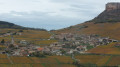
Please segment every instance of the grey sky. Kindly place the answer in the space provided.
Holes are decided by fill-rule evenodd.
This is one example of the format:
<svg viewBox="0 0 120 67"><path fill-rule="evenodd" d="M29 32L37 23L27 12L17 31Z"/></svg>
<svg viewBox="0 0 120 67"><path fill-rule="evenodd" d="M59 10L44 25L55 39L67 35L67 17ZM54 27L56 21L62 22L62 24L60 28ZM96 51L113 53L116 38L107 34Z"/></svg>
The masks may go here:
<svg viewBox="0 0 120 67"><path fill-rule="evenodd" d="M85 21L87 21L94 18L95 17L105 9L105 4L109 2L120 2L120 0L0 0L0 20L8 21L14 23L24 26L29 27L40 28L44 28L49 30L52 29L58 29L66 27L77 24L81 23Z"/></svg>

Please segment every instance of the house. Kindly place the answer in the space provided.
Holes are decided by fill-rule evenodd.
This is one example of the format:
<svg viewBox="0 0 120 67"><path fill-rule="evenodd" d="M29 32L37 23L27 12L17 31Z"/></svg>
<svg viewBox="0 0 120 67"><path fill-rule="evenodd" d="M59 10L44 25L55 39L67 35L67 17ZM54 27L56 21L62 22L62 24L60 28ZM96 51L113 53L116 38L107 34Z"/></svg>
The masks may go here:
<svg viewBox="0 0 120 67"><path fill-rule="evenodd" d="M19 56L20 54L20 48L19 50L15 50L13 54L15 56Z"/></svg>
<svg viewBox="0 0 120 67"><path fill-rule="evenodd" d="M28 56L29 54L27 50L24 50L20 52L22 56Z"/></svg>
<svg viewBox="0 0 120 67"><path fill-rule="evenodd" d="M29 43L25 40L21 40L20 43L21 44L27 45Z"/></svg>
<svg viewBox="0 0 120 67"><path fill-rule="evenodd" d="M43 51L44 48L37 48L37 51Z"/></svg>
<svg viewBox="0 0 120 67"><path fill-rule="evenodd" d="M44 47L44 49L42 51L46 53L50 53L51 49L48 47Z"/></svg>
<svg viewBox="0 0 120 67"><path fill-rule="evenodd" d="M17 31L16 35L22 35L22 33L18 33Z"/></svg>
<svg viewBox="0 0 120 67"><path fill-rule="evenodd" d="M74 51L72 48L68 53L68 54L72 54Z"/></svg>
<svg viewBox="0 0 120 67"><path fill-rule="evenodd" d="M29 54L36 52L37 51L30 50L32 51L28 51Z"/></svg>
<svg viewBox="0 0 120 67"><path fill-rule="evenodd" d="M63 55L59 50L56 54L56 55L61 56Z"/></svg>
<svg viewBox="0 0 120 67"><path fill-rule="evenodd" d="M87 47L88 46L84 45L85 46L81 45L77 47L76 50L81 51L87 51Z"/></svg>

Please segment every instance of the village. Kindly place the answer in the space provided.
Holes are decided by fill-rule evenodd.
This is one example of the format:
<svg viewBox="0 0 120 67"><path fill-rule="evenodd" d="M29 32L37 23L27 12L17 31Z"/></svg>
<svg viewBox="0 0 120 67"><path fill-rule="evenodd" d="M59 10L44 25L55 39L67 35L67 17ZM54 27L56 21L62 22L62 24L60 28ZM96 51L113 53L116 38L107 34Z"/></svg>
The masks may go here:
<svg viewBox="0 0 120 67"><path fill-rule="evenodd" d="M58 55L64 55L68 54L69 55L78 53L76 54L85 53L86 53L87 50L94 48L101 45L108 45L110 43L114 42L118 42L118 40L112 39L111 39L108 37L101 37L97 35L94 34L90 35L85 35L83 34L81 35L69 33L63 33L59 35L55 35L51 36L51 38L59 40L58 41L58 42L51 44L49 45L51 46L47 46L43 48L45 49L42 51L46 52Z"/></svg>
<svg viewBox="0 0 120 67"><path fill-rule="evenodd" d="M89 35L82 34L82 35L75 34L69 33L64 33L57 35L59 34L54 34L47 40L52 40L54 39L59 41L54 43L53 43L48 46L41 47L37 45L27 42L29 41L23 40L19 41L19 43L20 45L15 44L14 41L15 43L14 39L14 35L22 35L22 33L18 33L17 31L17 33L13 35L13 33L8 33L0 35L0 37L10 36L11 34L11 42L7 42L3 43L1 41L1 45L5 45L7 47L4 49L0 49L0 53L2 54L6 54L10 56L34 56L33 53L41 53L49 55L66 55L77 54L86 53L87 50L94 48L100 45L106 45L112 42L118 42L118 40L112 39L111 39L108 37L100 37L100 36L95 34Z"/></svg>

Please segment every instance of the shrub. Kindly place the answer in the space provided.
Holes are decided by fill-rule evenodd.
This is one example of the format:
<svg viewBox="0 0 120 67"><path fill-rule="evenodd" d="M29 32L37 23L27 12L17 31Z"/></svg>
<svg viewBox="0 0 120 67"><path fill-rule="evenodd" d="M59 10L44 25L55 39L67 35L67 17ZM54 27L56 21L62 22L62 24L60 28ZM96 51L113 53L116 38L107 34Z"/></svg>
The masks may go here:
<svg viewBox="0 0 120 67"><path fill-rule="evenodd" d="M23 30L19 30L19 32L25 32Z"/></svg>
<svg viewBox="0 0 120 67"><path fill-rule="evenodd" d="M41 58L46 57L43 53L37 52L33 52L35 53L30 54L30 56L41 57Z"/></svg>
<svg viewBox="0 0 120 67"><path fill-rule="evenodd" d="M3 38L1 42L3 45L5 42L5 40Z"/></svg>

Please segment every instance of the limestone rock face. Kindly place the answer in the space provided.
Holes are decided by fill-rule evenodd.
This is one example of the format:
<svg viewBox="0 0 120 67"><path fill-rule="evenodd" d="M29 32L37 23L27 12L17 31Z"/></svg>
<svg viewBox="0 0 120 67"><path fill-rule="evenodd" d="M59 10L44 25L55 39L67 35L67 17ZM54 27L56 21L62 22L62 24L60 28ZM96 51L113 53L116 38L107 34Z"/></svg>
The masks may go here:
<svg viewBox="0 0 120 67"><path fill-rule="evenodd" d="M120 22L120 3L116 2L117 3L110 3L106 4L106 9L100 14L92 20L90 20L96 23L112 22Z"/></svg>
<svg viewBox="0 0 120 67"><path fill-rule="evenodd" d="M107 4L106 5L106 10L108 11L113 10L120 9L120 3L109 3Z"/></svg>

